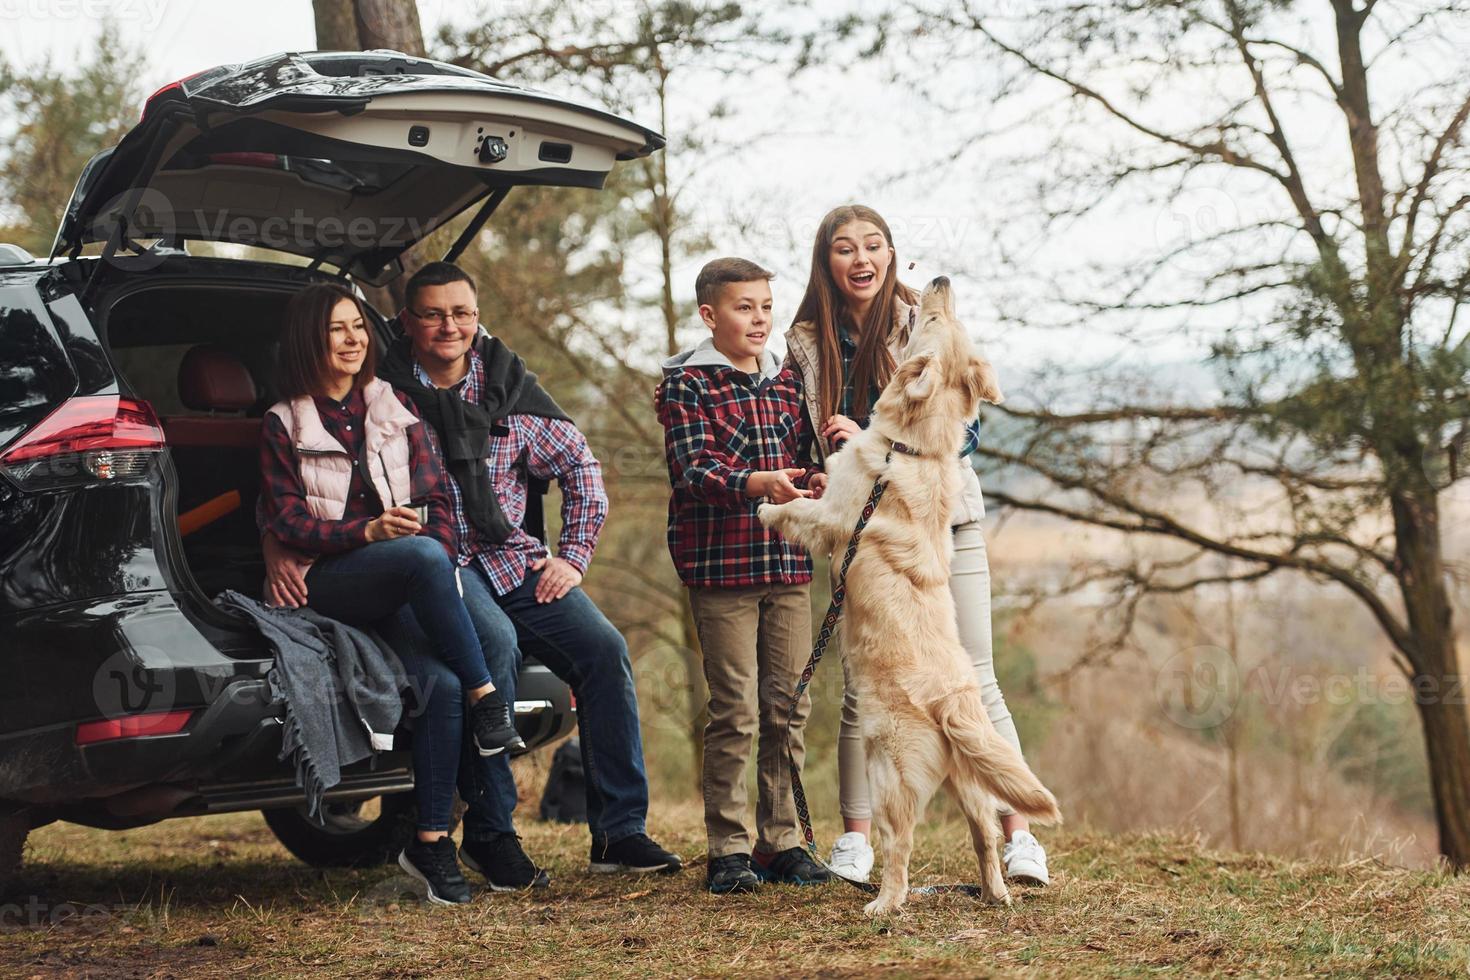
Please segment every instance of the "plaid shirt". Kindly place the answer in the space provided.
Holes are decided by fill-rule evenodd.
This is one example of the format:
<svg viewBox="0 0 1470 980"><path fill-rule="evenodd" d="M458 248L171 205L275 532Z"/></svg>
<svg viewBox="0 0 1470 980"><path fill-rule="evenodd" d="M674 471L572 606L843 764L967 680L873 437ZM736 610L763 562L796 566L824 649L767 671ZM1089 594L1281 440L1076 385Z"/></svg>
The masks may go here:
<svg viewBox="0 0 1470 980"><path fill-rule="evenodd" d="M365 476L362 460L366 406L362 392L355 388L343 402L321 396L313 399L325 431L342 445L355 462L342 520L327 520L314 517L309 509L291 436L280 417L269 413L263 421L260 451L262 486L256 517L262 531L272 532L282 543L310 554L323 555L342 553L366 544L366 526L386 509L372 483ZM410 451L411 499L397 504L428 503L429 520L422 533L439 541L452 557L457 553L439 451L428 426L420 423L405 429ZM414 415L418 414L406 397L393 393Z"/></svg>
<svg viewBox="0 0 1470 980"><path fill-rule="evenodd" d="M846 327L839 324L838 333L843 382L838 403L837 413L852 419L863 429L867 428L871 420L871 410L882 391L870 385L868 403L869 413L860 417L853 414L854 406L853 362L859 347ZM969 456L979 448L979 438L980 422L978 418L966 424L966 439L960 453L962 458Z"/></svg>
<svg viewBox="0 0 1470 980"><path fill-rule="evenodd" d="M487 467L493 488L504 515L515 529L509 538L497 546L466 518L461 488L451 474L446 479L450 507L459 542L458 565L466 566L475 561L485 572L497 595L504 595L522 584L529 566L550 553L544 544L521 528L527 506L528 474L539 479L556 479L562 492L562 525L557 555L585 574L609 509L599 465L581 432L570 422L517 413L504 418L504 434L498 423L490 439ZM470 369L454 389L466 402L478 403L485 384L484 363L473 348L469 351ZM435 386L423 368L415 362L415 375L425 386Z"/></svg>
<svg viewBox="0 0 1470 980"><path fill-rule="evenodd" d="M684 367L667 376L655 392L655 408L665 431L665 446L672 487L667 532L670 553L684 585L729 587L810 582L812 563L805 551L765 528L755 514L761 500L745 496L746 482L754 472L810 465L811 428L803 412L801 381L795 371L785 368L773 379L754 383L750 374L722 366Z"/></svg>
<svg viewBox="0 0 1470 980"><path fill-rule="evenodd" d="M840 392L836 413L852 419L865 429L869 424L871 410L881 393L877 387L870 384L867 402L868 411L861 416L855 415L855 401L853 377L853 365L858 349L857 343L845 325L839 323L837 329L843 383Z"/></svg>

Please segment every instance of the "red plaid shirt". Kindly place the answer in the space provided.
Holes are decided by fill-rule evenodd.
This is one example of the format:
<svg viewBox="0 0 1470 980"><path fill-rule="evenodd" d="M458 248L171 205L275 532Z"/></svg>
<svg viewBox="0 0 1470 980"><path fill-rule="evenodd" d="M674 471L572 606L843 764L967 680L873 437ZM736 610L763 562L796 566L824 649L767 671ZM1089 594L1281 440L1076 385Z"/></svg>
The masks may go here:
<svg viewBox="0 0 1470 980"><path fill-rule="evenodd" d="M445 481L459 542L458 563L463 567L474 561L485 571L497 595L504 595L522 584L530 564L550 554L544 544L521 528L527 505L528 475L558 482L562 497L562 528L558 543L558 556L585 574L608 512L608 501L602 481L600 467L581 432L569 421L517 414L504 417L504 434L498 424L490 439L487 467L501 510L515 530L507 540L498 545L491 542L465 517L461 490L451 474ZM478 402L485 383L483 362L473 347L469 352L470 370L454 388L466 402ZM420 382L433 388L433 382L417 362L414 373Z"/></svg>
<svg viewBox="0 0 1470 980"><path fill-rule="evenodd" d="M794 370L784 369L776 377L755 383L750 374L725 366L703 365L680 368L665 378L655 392L655 407L665 431L665 446L672 487L668 520L668 545L680 579L685 585L732 587L810 582L812 562L804 550L762 526L755 513L761 500L745 496L746 482L754 472L810 465L811 427L804 413L801 382Z"/></svg>
<svg viewBox="0 0 1470 980"><path fill-rule="evenodd" d="M355 388L343 402L321 396L313 399L324 428L356 460L342 520L327 520L314 517L309 510L292 439L279 416L268 413L263 423L260 449L262 488L256 515L262 531L272 532L282 543L310 554L324 555L341 553L367 544L366 526L386 509L370 480L365 477L361 461L366 407L362 392ZM423 533L439 541L453 558L457 548L439 451L428 426L421 422L405 430L410 449L411 499L397 504L428 503L430 516ZM406 397L395 391L394 395L416 416L417 412Z"/></svg>

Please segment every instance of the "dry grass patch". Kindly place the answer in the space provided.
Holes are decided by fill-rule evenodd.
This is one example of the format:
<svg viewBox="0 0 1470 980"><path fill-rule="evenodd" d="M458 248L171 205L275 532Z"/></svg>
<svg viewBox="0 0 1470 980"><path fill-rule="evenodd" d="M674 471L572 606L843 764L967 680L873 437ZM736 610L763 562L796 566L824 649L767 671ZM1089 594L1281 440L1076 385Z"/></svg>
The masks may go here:
<svg viewBox="0 0 1470 980"><path fill-rule="evenodd" d="M585 830L527 823L527 849L551 867L554 887L542 894L484 895L463 910L428 909L403 890L395 869L321 872L302 866L278 847L257 814L178 821L120 834L57 824L34 833L19 896L9 899L0 918L0 975L25 977L316 976L422 977L466 974L577 977L739 975L858 976L1021 975L1075 976L1221 973L1463 976L1470 962L1463 926L1470 911L1470 882L1435 873L1390 869L1368 862L1337 866L1213 852L1175 836L1139 835L1113 839L1075 831L1047 837L1057 881L1047 890L1018 892L1012 909L986 908L961 895L917 899L903 917L881 923L863 919L859 893L838 885L817 889L771 888L753 897L716 898L702 891L703 836L695 807L659 807L654 831L696 864L677 877L638 878L587 876ZM919 884L973 879L973 859L959 826L934 823L922 829L912 871Z"/></svg>

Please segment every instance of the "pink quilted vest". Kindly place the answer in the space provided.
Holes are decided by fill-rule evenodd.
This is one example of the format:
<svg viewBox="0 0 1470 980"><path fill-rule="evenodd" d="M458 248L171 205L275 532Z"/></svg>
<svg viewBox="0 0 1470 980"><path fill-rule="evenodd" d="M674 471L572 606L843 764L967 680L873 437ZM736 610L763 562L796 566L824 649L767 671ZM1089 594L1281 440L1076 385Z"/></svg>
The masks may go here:
<svg viewBox="0 0 1470 980"><path fill-rule="evenodd" d="M355 461L342 444L326 431L311 397L304 396L275 404L267 413L278 415L291 437L311 515L324 520L343 519ZM363 391L366 406L365 449L367 476L385 507L410 504L411 477L407 429L421 421L399 401L388 382L374 378Z"/></svg>

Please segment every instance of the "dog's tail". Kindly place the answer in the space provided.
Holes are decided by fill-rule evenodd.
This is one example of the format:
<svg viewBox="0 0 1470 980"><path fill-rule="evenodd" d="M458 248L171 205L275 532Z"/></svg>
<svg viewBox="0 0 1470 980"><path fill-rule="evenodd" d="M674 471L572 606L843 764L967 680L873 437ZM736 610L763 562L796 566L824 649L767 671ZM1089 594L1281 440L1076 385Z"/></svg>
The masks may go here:
<svg viewBox="0 0 1470 980"><path fill-rule="evenodd" d="M987 790L1018 812L1040 823L1056 824L1063 821L1056 800L1029 768L1019 751L996 731L987 714L978 687L968 687L947 695L934 704L935 719L949 742L963 761L969 761L972 771Z"/></svg>

